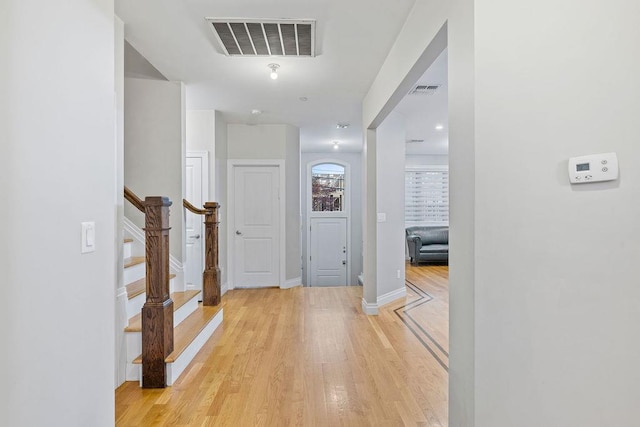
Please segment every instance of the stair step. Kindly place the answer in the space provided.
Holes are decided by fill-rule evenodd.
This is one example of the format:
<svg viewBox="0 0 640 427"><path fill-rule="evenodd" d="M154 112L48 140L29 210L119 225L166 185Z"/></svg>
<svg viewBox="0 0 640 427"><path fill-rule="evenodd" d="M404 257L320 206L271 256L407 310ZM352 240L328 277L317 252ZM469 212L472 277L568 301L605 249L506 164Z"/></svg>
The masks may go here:
<svg viewBox="0 0 640 427"><path fill-rule="evenodd" d="M175 292L171 294L171 298L173 301L173 306L174 312L180 308L193 298L197 296L201 291L197 290L190 290L182 292ZM141 313L138 313L130 319L128 325L125 329L125 332L141 332Z"/></svg>
<svg viewBox="0 0 640 427"><path fill-rule="evenodd" d="M174 363L178 358L197 337L200 333L216 315L222 309L222 305L214 306L203 306L199 303L199 308L193 313L187 317L184 321L174 328L174 350L165 360L166 363ZM140 355L132 362L135 364L142 364L142 355Z"/></svg>
<svg viewBox="0 0 640 427"><path fill-rule="evenodd" d="M131 283L126 286L127 292L127 296L129 300L132 299L146 291L146 277L143 278ZM172 279L177 276L174 274L170 274L169 278Z"/></svg>
<svg viewBox="0 0 640 427"><path fill-rule="evenodd" d="M145 262L145 257L143 256L139 257L135 256L131 257L124 260L124 268L128 268Z"/></svg>
<svg viewBox="0 0 640 427"><path fill-rule="evenodd" d="M125 238L124 241L125 245L127 243L132 243L133 241L133 239L131 238Z"/></svg>

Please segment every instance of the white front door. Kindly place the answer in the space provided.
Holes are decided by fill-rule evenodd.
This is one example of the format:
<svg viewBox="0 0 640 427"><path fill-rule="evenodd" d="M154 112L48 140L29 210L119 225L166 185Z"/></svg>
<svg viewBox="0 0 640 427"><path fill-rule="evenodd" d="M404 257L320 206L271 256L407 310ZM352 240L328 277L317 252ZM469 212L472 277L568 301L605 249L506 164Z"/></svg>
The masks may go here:
<svg viewBox="0 0 640 427"><path fill-rule="evenodd" d="M311 279L310 286L347 286L347 246L346 242L347 228L347 218L327 217L325 218L311 218L310 239L310 263Z"/></svg>
<svg viewBox="0 0 640 427"><path fill-rule="evenodd" d="M235 166L233 171L234 207L234 229L230 230L234 238L234 277L235 287L258 287L279 286L280 273L279 269L280 259L280 220L279 185L279 166Z"/></svg>
<svg viewBox="0 0 640 427"><path fill-rule="evenodd" d="M203 228L203 216L194 214L187 210L185 214L186 230L186 260L185 273L186 289L191 290L195 289L202 290L203 258L203 250L202 243L204 239ZM202 157L186 157L186 199L196 207L202 208L204 202L207 195L203 194L203 168L206 169Z"/></svg>

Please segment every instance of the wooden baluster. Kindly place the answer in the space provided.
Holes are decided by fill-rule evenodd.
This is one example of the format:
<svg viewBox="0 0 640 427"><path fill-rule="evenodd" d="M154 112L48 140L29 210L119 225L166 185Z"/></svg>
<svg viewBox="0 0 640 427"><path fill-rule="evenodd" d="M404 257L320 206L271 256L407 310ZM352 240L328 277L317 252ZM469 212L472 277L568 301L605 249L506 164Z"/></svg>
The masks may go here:
<svg viewBox="0 0 640 427"><path fill-rule="evenodd" d="M146 264L146 301L142 309L142 386L146 388L161 388L167 385L165 359L173 350L173 302L170 297L169 282L169 207L172 203L167 197L145 197L145 212Z"/></svg>
<svg viewBox="0 0 640 427"><path fill-rule="evenodd" d="M214 306L219 304L221 299L220 270L218 266L218 212L219 204L214 202L205 202L204 207L207 212L205 215L205 269L203 273L203 305L208 306Z"/></svg>

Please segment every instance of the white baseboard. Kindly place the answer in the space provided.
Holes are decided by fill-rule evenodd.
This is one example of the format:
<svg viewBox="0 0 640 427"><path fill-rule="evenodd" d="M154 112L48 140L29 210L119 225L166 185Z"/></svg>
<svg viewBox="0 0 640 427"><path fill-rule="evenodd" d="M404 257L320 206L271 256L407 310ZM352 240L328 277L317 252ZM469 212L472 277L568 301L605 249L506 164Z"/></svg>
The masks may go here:
<svg viewBox="0 0 640 427"><path fill-rule="evenodd" d="M228 283L225 282L225 283L221 285L221 296L225 295L226 293L229 289Z"/></svg>
<svg viewBox="0 0 640 427"><path fill-rule="evenodd" d="M406 296L406 286L403 285L402 287L390 292L386 293L382 295L377 298L377 306L379 307L392 302L398 299L402 298Z"/></svg>
<svg viewBox="0 0 640 427"><path fill-rule="evenodd" d="M378 304L376 303L368 303L363 297L362 299L362 309L365 314L370 315L377 315L378 313Z"/></svg>
<svg viewBox="0 0 640 427"><path fill-rule="evenodd" d="M384 294L378 297L376 303L368 303L363 297L362 302L362 309L365 314L370 315L377 315L379 307L392 302L398 299L402 298L406 296L406 288L404 285L403 287L390 292Z"/></svg>
<svg viewBox="0 0 640 427"><path fill-rule="evenodd" d="M285 285L280 286L280 289L288 289L302 285L302 281L301 283L302 278L301 277L297 277L295 278L286 280L284 284Z"/></svg>

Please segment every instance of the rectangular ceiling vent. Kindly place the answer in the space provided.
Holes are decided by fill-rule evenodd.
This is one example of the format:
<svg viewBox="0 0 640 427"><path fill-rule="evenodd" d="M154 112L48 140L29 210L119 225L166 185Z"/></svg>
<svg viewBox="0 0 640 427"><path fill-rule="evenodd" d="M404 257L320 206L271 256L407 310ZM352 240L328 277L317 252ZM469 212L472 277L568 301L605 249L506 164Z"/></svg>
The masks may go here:
<svg viewBox="0 0 640 427"><path fill-rule="evenodd" d="M282 19L274 20L252 19L206 18L211 28L221 45L226 55L231 56L296 56L315 57L315 20L305 19Z"/></svg>
<svg viewBox="0 0 640 427"><path fill-rule="evenodd" d="M409 93L411 95L432 95L439 89L440 85L426 84L418 84L414 86L413 87Z"/></svg>
<svg viewBox="0 0 640 427"><path fill-rule="evenodd" d="M405 141L407 142L405 143L422 143L426 140L422 139L410 139Z"/></svg>

